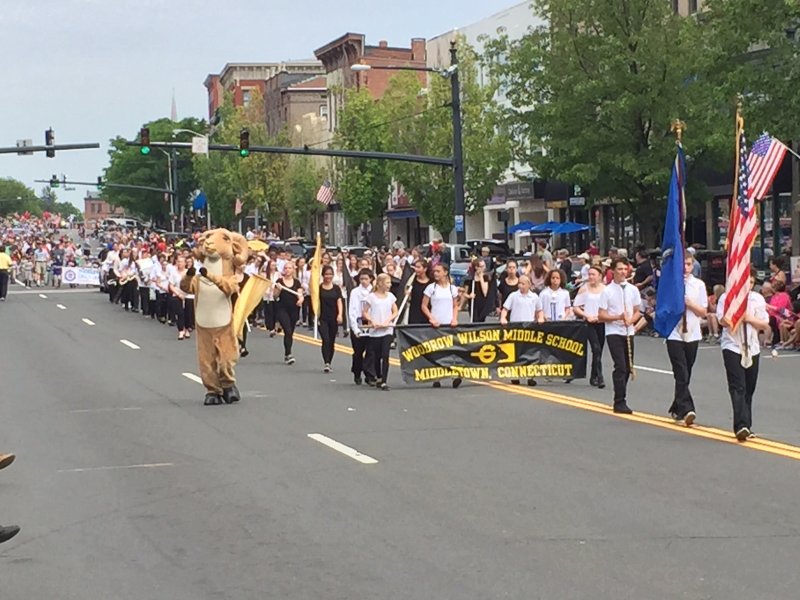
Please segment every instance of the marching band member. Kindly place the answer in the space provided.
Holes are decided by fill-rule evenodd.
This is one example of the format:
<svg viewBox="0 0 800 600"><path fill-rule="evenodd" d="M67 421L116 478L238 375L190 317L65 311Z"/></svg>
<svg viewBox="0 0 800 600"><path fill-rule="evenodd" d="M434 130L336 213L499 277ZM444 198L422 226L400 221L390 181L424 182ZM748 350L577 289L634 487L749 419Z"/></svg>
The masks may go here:
<svg viewBox="0 0 800 600"><path fill-rule="evenodd" d="M639 290L627 281L629 263L626 258L620 257L612 260L613 281L607 285L599 305L599 320L605 323L606 340L614 365L613 375L614 399L613 409L615 413L633 414L626 401L627 383L633 372L633 357L635 329L634 325L640 317L640 308L641 300Z"/></svg>
<svg viewBox="0 0 800 600"><path fill-rule="evenodd" d="M321 270L322 281L319 288L320 312L318 325L322 343L321 348L324 366L322 370L326 373L331 372L331 364L333 359L335 342L338 326L343 322L343 302L341 288L333 282L333 268L329 265L324 265Z"/></svg>
<svg viewBox="0 0 800 600"><path fill-rule="evenodd" d="M384 273L377 276L374 290L365 298L363 316L364 320L372 325L369 335L369 343L367 355L367 359L372 365L372 371L376 376L376 387L384 391L389 389L387 384L389 367L390 349L394 331L394 323L398 313L397 298L390 292L391 278L388 274Z"/></svg>
<svg viewBox="0 0 800 600"><path fill-rule="evenodd" d="M284 357L284 364L292 365L296 362L292 354L293 338L295 327L298 322L300 308L303 304L304 296L301 283L295 276L295 262L287 261L284 266L283 276L277 280L274 287L278 295L276 301L276 317L283 331Z"/></svg>
<svg viewBox="0 0 800 600"><path fill-rule="evenodd" d="M424 292L422 303L422 311L432 327L437 328L443 325L453 327L458 326L458 315L459 289L450 283L449 268L442 260L433 267L433 274L434 282L428 285ZM457 377L452 380L452 388L458 388L462 382L462 378ZM441 388L441 383L437 381L432 386Z"/></svg>
<svg viewBox="0 0 800 600"><path fill-rule="evenodd" d="M369 339L363 319L364 309L364 302L372 290L372 283L374 276L370 269L361 269L358 273L359 285L351 291L348 303L348 317L351 342L353 350L351 369L356 386L362 384L362 373L368 384L373 385L376 378L369 364L365 362L365 356Z"/></svg>
<svg viewBox="0 0 800 600"><path fill-rule="evenodd" d="M676 421L683 421L686 426L691 426L696 418L694 402L689 388L693 366L696 359L699 343L702 337L701 319L706 317L708 303L705 282L693 276L694 262L693 256L687 253L684 259L685 307L685 314L670 334L666 342L668 355L671 363L675 384L673 402L668 411Z"/></svg>
<svg viewBox="0 0 800 600"><path fill-rule="evenodd" d="M427 261L422 258L418 258L413 265L415 274L410 287L406 290L409 295L406 315L408 324L423 324L428 323L428 319L422 311L422 304L425 296L424 292L431 283L431 278Z"/></svg>
<svg viewBox="0 0 800 600"><path fill-rule="evenodd" d="M544 315L546 321L558 321L568 319L572 317L572 310L571 301L569 293L565 288L565 278L562 270L554 269L547 273L544 282L545 287L539 294Z"/></svg>
<svg viewBox="0 0 800 600"><path fill-rule="evenodd" d="M184 296L184 310L185 330L186 332L185 339L189 339L195 327L195 295L187 292ZM194 269L194 259L190 254L186 253L185 260L185 266L187 271L190 269Z"/></svg>
<svg viewBox="0 0 800 600"><path fill-rule="evenodd" d="M574 301L574 313L587 322L588 332L588 339L592 352L592 359L590 375L590 385L603 389L605 386L602 369L602 356L605 340L605 325L598 319L600 301L605 289L602 279L602 273L599 267L593 266L587 270L586 281Z"/></svg>
<svg viewBox="0 0 800 600"><path fill-rule="evenodd" d="M169 319L176 324L178 331L178 340L182 340L189 337L186 331L185 315L184 308L184 300L186 295L180 288L180 282L186 275L187 270L186 259L182 256L178 256L174 268L168 269L168 307Z"/></svg>
<svg viewBox="0 0 800 600"><path fill-rule="evenodd" d="M145 246L141 251L139 260L135 262L136 268L137 284L139 296L139 305L141 313L146 316L150 314L150 272L145 270L141 266L142 263L147 264L151 262L149 249Z"/></svg>
<svg viewBox="0 0 800 600"><path fill-rule="evenodd" d="M541 300L537 294L532 290L531 280L529 276L525 275L521 275L518 279L518 290L511 292L505 300L501 311L500 320L501 325L506 325L510 322L544 322ZM536 386L536 380L531 378L526 381L529 386ZM519 385L521 380L511 380L512 384ZM509 320L509 313L512 318Z"/></svg>
<svg viewBox="0 0 800 600"><path fill-rule="evenodd" d="M462 305L469 299L471 322L478 323L485 322L487 316L495 311L496 305L496 286L493 273L487 273L486 260L476 257L471 260L471 273L464 281L462 288Z"/></svg>

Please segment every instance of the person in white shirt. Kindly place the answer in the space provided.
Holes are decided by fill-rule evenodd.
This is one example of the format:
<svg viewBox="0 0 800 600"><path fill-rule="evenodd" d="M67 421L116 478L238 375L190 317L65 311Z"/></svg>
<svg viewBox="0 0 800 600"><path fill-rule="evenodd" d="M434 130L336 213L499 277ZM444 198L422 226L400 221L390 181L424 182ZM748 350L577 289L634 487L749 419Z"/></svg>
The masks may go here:
<svg viewBox="0 0 800 600"><path fill-rule="evenodd" d="M695 405L689 388L692 370L697 354L699 343L702 338L701 319L706 317L708 302L706 287L703 281L693 276L693 256L687 253L684 259L684 292L686 309L684 315L668 337L666 344L675 382L674 399L668 411L676 421L683 421L686 426L691 426L696 418Z"/></svg>
<svg viewBox="0 0 800 600"><path fill-rule="evenodd" d="M422 301L422 312L432 327L437 328L443 325L453 327L458 326L459 289L450 283L449 268L444 262L439 262L432 268L434 282L428 285L424 291ZM452 388L458 388L462 382L462 378L454 378L452 382ZM432 386L441 388L441 383L437 381Z"/></svg>
<svg viewBox="0 0 800 600"><path fill-rule="evenodd" d="M633 357L635 329L634 325L640 317L640 294L638 289L626 281L628 270L628 259L619 256L611 262L613 281L607 285L599 304L599 318L605 325L606 340L614 365L612 377L614 392L613 409L615 413L632 414L626 399L628 381L633 371Z"/></svg>
<svg viewBox="0 0 800 600"><path fill-rule="evenodd" d="M395 320L398 313L398 309L395 296L389 291L391 286L391 278L386 272L377 276L374 290L365 298L363 317L365 321L371 324L372 328L369 333L370 338L366 360L372 364L371 368L377 378L375 383L376 387L384 391L389 389L387 385L391 344L393 337Z"/></svg>
<svg viewBox="0 0 800 600"><path fill-rule="evenodd" d="M757 331L770 332L770 326L764 297L752 291L755 282L756 270L751 270L746 310L736 331L731 331L729 321L724 318L727 291L720 297L717 306L717 316L722 327L721 347L733 412L733 429L738 441L743 442L752 436L752 402L758 378L760 346Z"/></svg>
<svg viewBox="0 0 800 600"><path fill-rule="evenodd" d="M518 290L511 292L503 303L500 318L501 325L506 325L510 322L545 322L540 297L531 290L532 285L530 277L526 275L520 275L518 279ZM528 386L536 386L536 380L531 378L527 380ZM521 381L515 379L510 382L515 385L519 385Z"/></svg>
<svg viewBox="0 0 800 600"><path fill-rule="evenodd" d="M348 320L351 342L353 350L351 372L352 370L355 385L362 385L362 373L368 385L373 385L377 378L369 363L365 361L365 357L369 342L368 332L363 320L366 297L372 292L373 273L368 269L361 269L358 274L359 285L351 291L348 303Z"/></svg>
<svg viewBox="0 0 800 600"><path fill-rule="evenodd" d="M545 278L545 287L539 294L539 296L545 320L550 321L558 321L567 319L572 317L571 299L568 291L564 287L565 283L565 278L562 271L554 269L548 272Z"/></svg>
<svg viewBox="0 0 800 600"><path fill-rule="evenodd" d="M602 366L602 356L605 340L605 326L599 319L599 306L605 290L602 271L596 266L592 266L587 269L586 282L581 288L574 301L574 311L576 315L586 321L588 328L588 339L592 352L592 358L590 380L590 385L601 389L605 388Z"/></svg>

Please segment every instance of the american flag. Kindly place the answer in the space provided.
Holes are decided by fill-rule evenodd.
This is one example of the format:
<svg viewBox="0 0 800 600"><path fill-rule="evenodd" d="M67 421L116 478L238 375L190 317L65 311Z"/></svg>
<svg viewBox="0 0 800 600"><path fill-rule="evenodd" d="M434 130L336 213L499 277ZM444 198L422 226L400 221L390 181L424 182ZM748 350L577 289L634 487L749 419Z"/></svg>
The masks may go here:
<svg viewBox="0 0 800 600"><path fill-rule="evenodd" d="M330 180L325 180L319 189L316 196L316 200L326 205L330 205L333 200L333 192Z"/></svg>
<svg viewBox="0 0 800 600"><path fill-rule="evenodd" d="M753 144L748 161L750 173L750 187L747 195L756 200L761 200L769 190L786 154L787 148L783 143L764 132Z"/></svg>
<svg viewBox="0 0 800 600"><path fill-rule="evenodd" d="M242 202L241 202L240 198L236 198L235 203L234 212L235 216L237 216L242 212L243 208Z"/></svg>
<svg viewBox="0 0 800 600"><path fill-rule="evenodd" d="M731 204L731 216L728 235L728 248L726 288L727 292L724 308L724 318L730 325L732 331L736 330L746 310L749 291L750 262L750 252L758 230L757 214L754 197L749 192L751 179L750 164L746 141L743 119L737 115L738 175L736 185L736 202Z"/></svg>

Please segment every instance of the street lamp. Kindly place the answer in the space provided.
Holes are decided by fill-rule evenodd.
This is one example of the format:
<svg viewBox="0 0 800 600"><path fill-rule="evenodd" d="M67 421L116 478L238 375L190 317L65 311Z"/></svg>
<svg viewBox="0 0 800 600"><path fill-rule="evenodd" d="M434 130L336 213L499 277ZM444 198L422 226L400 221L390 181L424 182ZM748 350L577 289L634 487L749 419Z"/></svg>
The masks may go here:
<svg viewBox="0 0 800 600"><path fill-rule="evenodd" d="M456 42L452 40L450 49L451 65L448 69L436 69L428 67L400 66L382 66L363 64L354 64L349 68L354 72L364 72L372 70L404 70L435 73L449 79L451 83L451 97L453 136L453 166L455 190L455 220L456 240L458 244L464 244L466 240L465 231L465 201L462 142L462 119L460 103L460 86L457 66L458 62Z"/></svg>

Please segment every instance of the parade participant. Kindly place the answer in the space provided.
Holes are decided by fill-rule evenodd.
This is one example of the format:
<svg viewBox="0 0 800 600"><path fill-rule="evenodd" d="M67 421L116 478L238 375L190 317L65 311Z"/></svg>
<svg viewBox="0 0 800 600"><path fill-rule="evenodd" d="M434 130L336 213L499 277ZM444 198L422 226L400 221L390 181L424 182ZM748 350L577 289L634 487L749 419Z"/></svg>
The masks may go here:
<svg viewBox="0 0 800 600"><path fill-rule="evenodd" d="M273 294L277 294L276 303L276 319L283 331L284 363L292 366L296 361L292 354L293 338L294 331L299 318L300 309L303 305L304 299L302 284L295 276L295 262L287 261L284 266L283 276L275 282Z"/></svg>
<svg viewBox="0 0 800 600"><path fill-rule="evenodd" d="M428 268L428 262L424 259L420 258L413 264L414 272L414 276L411 286L407 288L408 300L406 316L406 324L424 324L429 321L422 310L422 305L425 289L431 284L431 277Z"/></svg>
<svg viewBox="0 0 800 600"><path fill-rule="evenodd" d="M496 296L497 286L493 274L487 273L486 261L482 258L473 258L470 267L471 274L464 280L461 299L462 307L469 299L471 323L484 323L487 316L495 311L497 301Z"/></svg>
<svg viewBox="0 0 800 600"><path fill-rule="evenodd" d="M318 326L322 342L321 348L324 366L322 371L326 373L331 372L331 365L334 355L335 341L338 328L343 319L343 301L341 288L333 282L334 270L330 265L326 265L321 268L322 281L319 288L320 306L320 312Z"/></svg>
<svg viewBox="0 0 800 600"><path fill-rule="evenodd" d="M498 286L499 297L498 300L498 313L502 307L502 306L511 293L518 290L519 277L518 279L519 272L517 260L509 259L506 263L506 267L500 279Z"/></svg>
<svg viewBox="0 0 800 600"><path fill-rule="evenodd" d="M539 294L539 296L546 321L558 321L568 319L572 317L572 312L571 301L569 293L565 288L566 282L564 272L559 269L553 269L546 274L544 281L544 288Z"/></svg>
<svg viewBox="0 0 800 600"><path fill-rule="evenodd" d="M186 259L182 256L178 256L174 267L168 271L168 308L169 320L176 324L178 332L178 340L182 340L189 337L186 330L184 302L185 298L187 294L181 290L180 285L188 270L186 264Z"/></svg>
<svg viewBox="0 0 800 600"><path fill-rule="evenodd" d="M588 268L587 277L587 282L581 289L574 301L574 311L576 315L586 321L589 344L592 351L592 359L590 377L590 385L601 389L605 388L602 366L602 355L605 342L605 325L598 319L600 301L605 289L602 279L602 272L599 267L593 266Z"/></svg>
<svg viewBox="0 0 800 600"><path fill-rule="evenodd" d="M424 292L422 303L422 311L432 327L437 328L443 325L453 327L458 326L458 315L459 289L450 282L448 265L441 261L433 267L433 276L434 282L428 285ZM457 377L452 380L452 388L458 388L462 382L462 378ZM441 387L440 381L432 384L436 387Z"/></svg>
<svg viewBox="0 0 800 600"><path fill-rule="evenodd" d="M693 255L687 252L684 258L685 313L668 337L666 344L675 382L674 398L668 412L677 421L683 421L687 427L692 425L696 418L695 406L689 388L693 366L696 359L699 343L702 337L701 320L706 317L708 302L705 285L703 281L693 276L694 260Z"/></svg>
<svg viewBox="0 0 800 600"><path fill-rule="evenodd" d="M376 377L370 365L364 361L369 340L367 329L364 323L363 316L364 302L372 290L372 283L374 276L370 269L361 269L358 274L359 285L351 291L348 302L348 317L351 342L353 350L351 371L356 385L362 384L362 373L368 384L374 385Z"/></svg>
<svg viewBox="0 0 800 600"><path fill-rule="evenodd" d="M191 293L185 293L183 305L184 311L184 319L186 335L184 339L189 339L195 327L195 296ZM187 271L195 268L194 260L192 256L187 254L185 257L185 266Z"/></svg>
<svg viewBox="0 0 800 600"><path fill-rule="evenodd" d="M196 259L204 261L199 271L188 270L180 285L181 292L194 294L196 300L195 307L197 350L201 379L207 391L204 401L205 405L229 404L241 400L237 389L234 369L239 357L238 346L233 324L233 307L230 298L239 290L234 272L246 262L248 254L247 242L242 235L223 229L214 229L201 235L194 250Z"/></svg>
<svg viewBox="0 0 800 600"><path fill-rule="evenodd" d="M398 314L397 299L390 291L391 277L385 273L377 276L374 290L364 300L363 319L372 326L369 335L369 343L366 359L371 365L371 371L376 377L375 386L385 392L389 389L387 384L389 367L390 349L393 337L395 320Z"/></svg>
<svg viewBox="0 0 800 600"><path fill-rule="evenodd" d="M20 529L17 525L13 525L11 526L0 526L0 543L6 542L19 533ZM11 465L15 459L15 455L11 452L6 454L0 454L0 469L3 469Z"/></svg>
<svg viewBox="0 0 800 600"><path fill-rule="evenodd" d="M500 321L501 325L507 325L511 322L544 322L544 317L540 298L532 289L530 277L526 275L521 275L518 279L518 290L511 292L504 302L501 310ZM526 381L529 386L536 386L536 380L531 378ZM511 380L512 385L520 385L520 380Z"/></svg>
<svg viewBox="0 0 800 600"><path fill-rule="evenodd" d="M758 379L760 346L758 332L768 332L770 328L764 297L752 290L756 280L756 271L752 268L749 280L750 290L748 294L744 316L736 331L732 332L728 321L724 318L725 302L728 292L723 293L718 302L717 309L717 316L722 327L721 347L733 412L733 430L738 441L743 442L752 436L752 402Z"/></svg>
<svg viewBox="0 0 800 600"><path fill-rule="evenodd" d="M276 261L271 260L267 260L262 267L261 275L272 282L274 285L268 287L264 293L262 300L262 311L264 318L264 325L270 337L276 336L276 299L275 295L277 292L273 287L279 276Z"/></svg>
<svg viewBox="0 0 800 600"><path fill-rule="evenodd" d="M6 301L8 290L8 285L13 264L11 258L7 252L6 242L3 242L0 246L0 301Z"/></svg>
<svg viewBox="0 0 800 600"><path fill-rule="evenodd" d="M144 247L141 252L139 260L135 261L135 266L137 281L137 287L139 295L139 306L142 314L147 316L151 313L150 290L150 274L152 270L152 266L153 262L148 248Z"/></svg>
<svg viewBox="0 0 800 600"><path fill-rule="evenodd" d="M627 281L629 266L626 258L620 257L612 260L613 281L606 286L605 293L601 296L598 315L601 322L605 323L606 340L614 365L612 377L614 390L613 409L615 413L633 414L626 401L628 379L633 375L633 342L635 333L634 324L639 320L641 299L638 289Z"/></svg>

